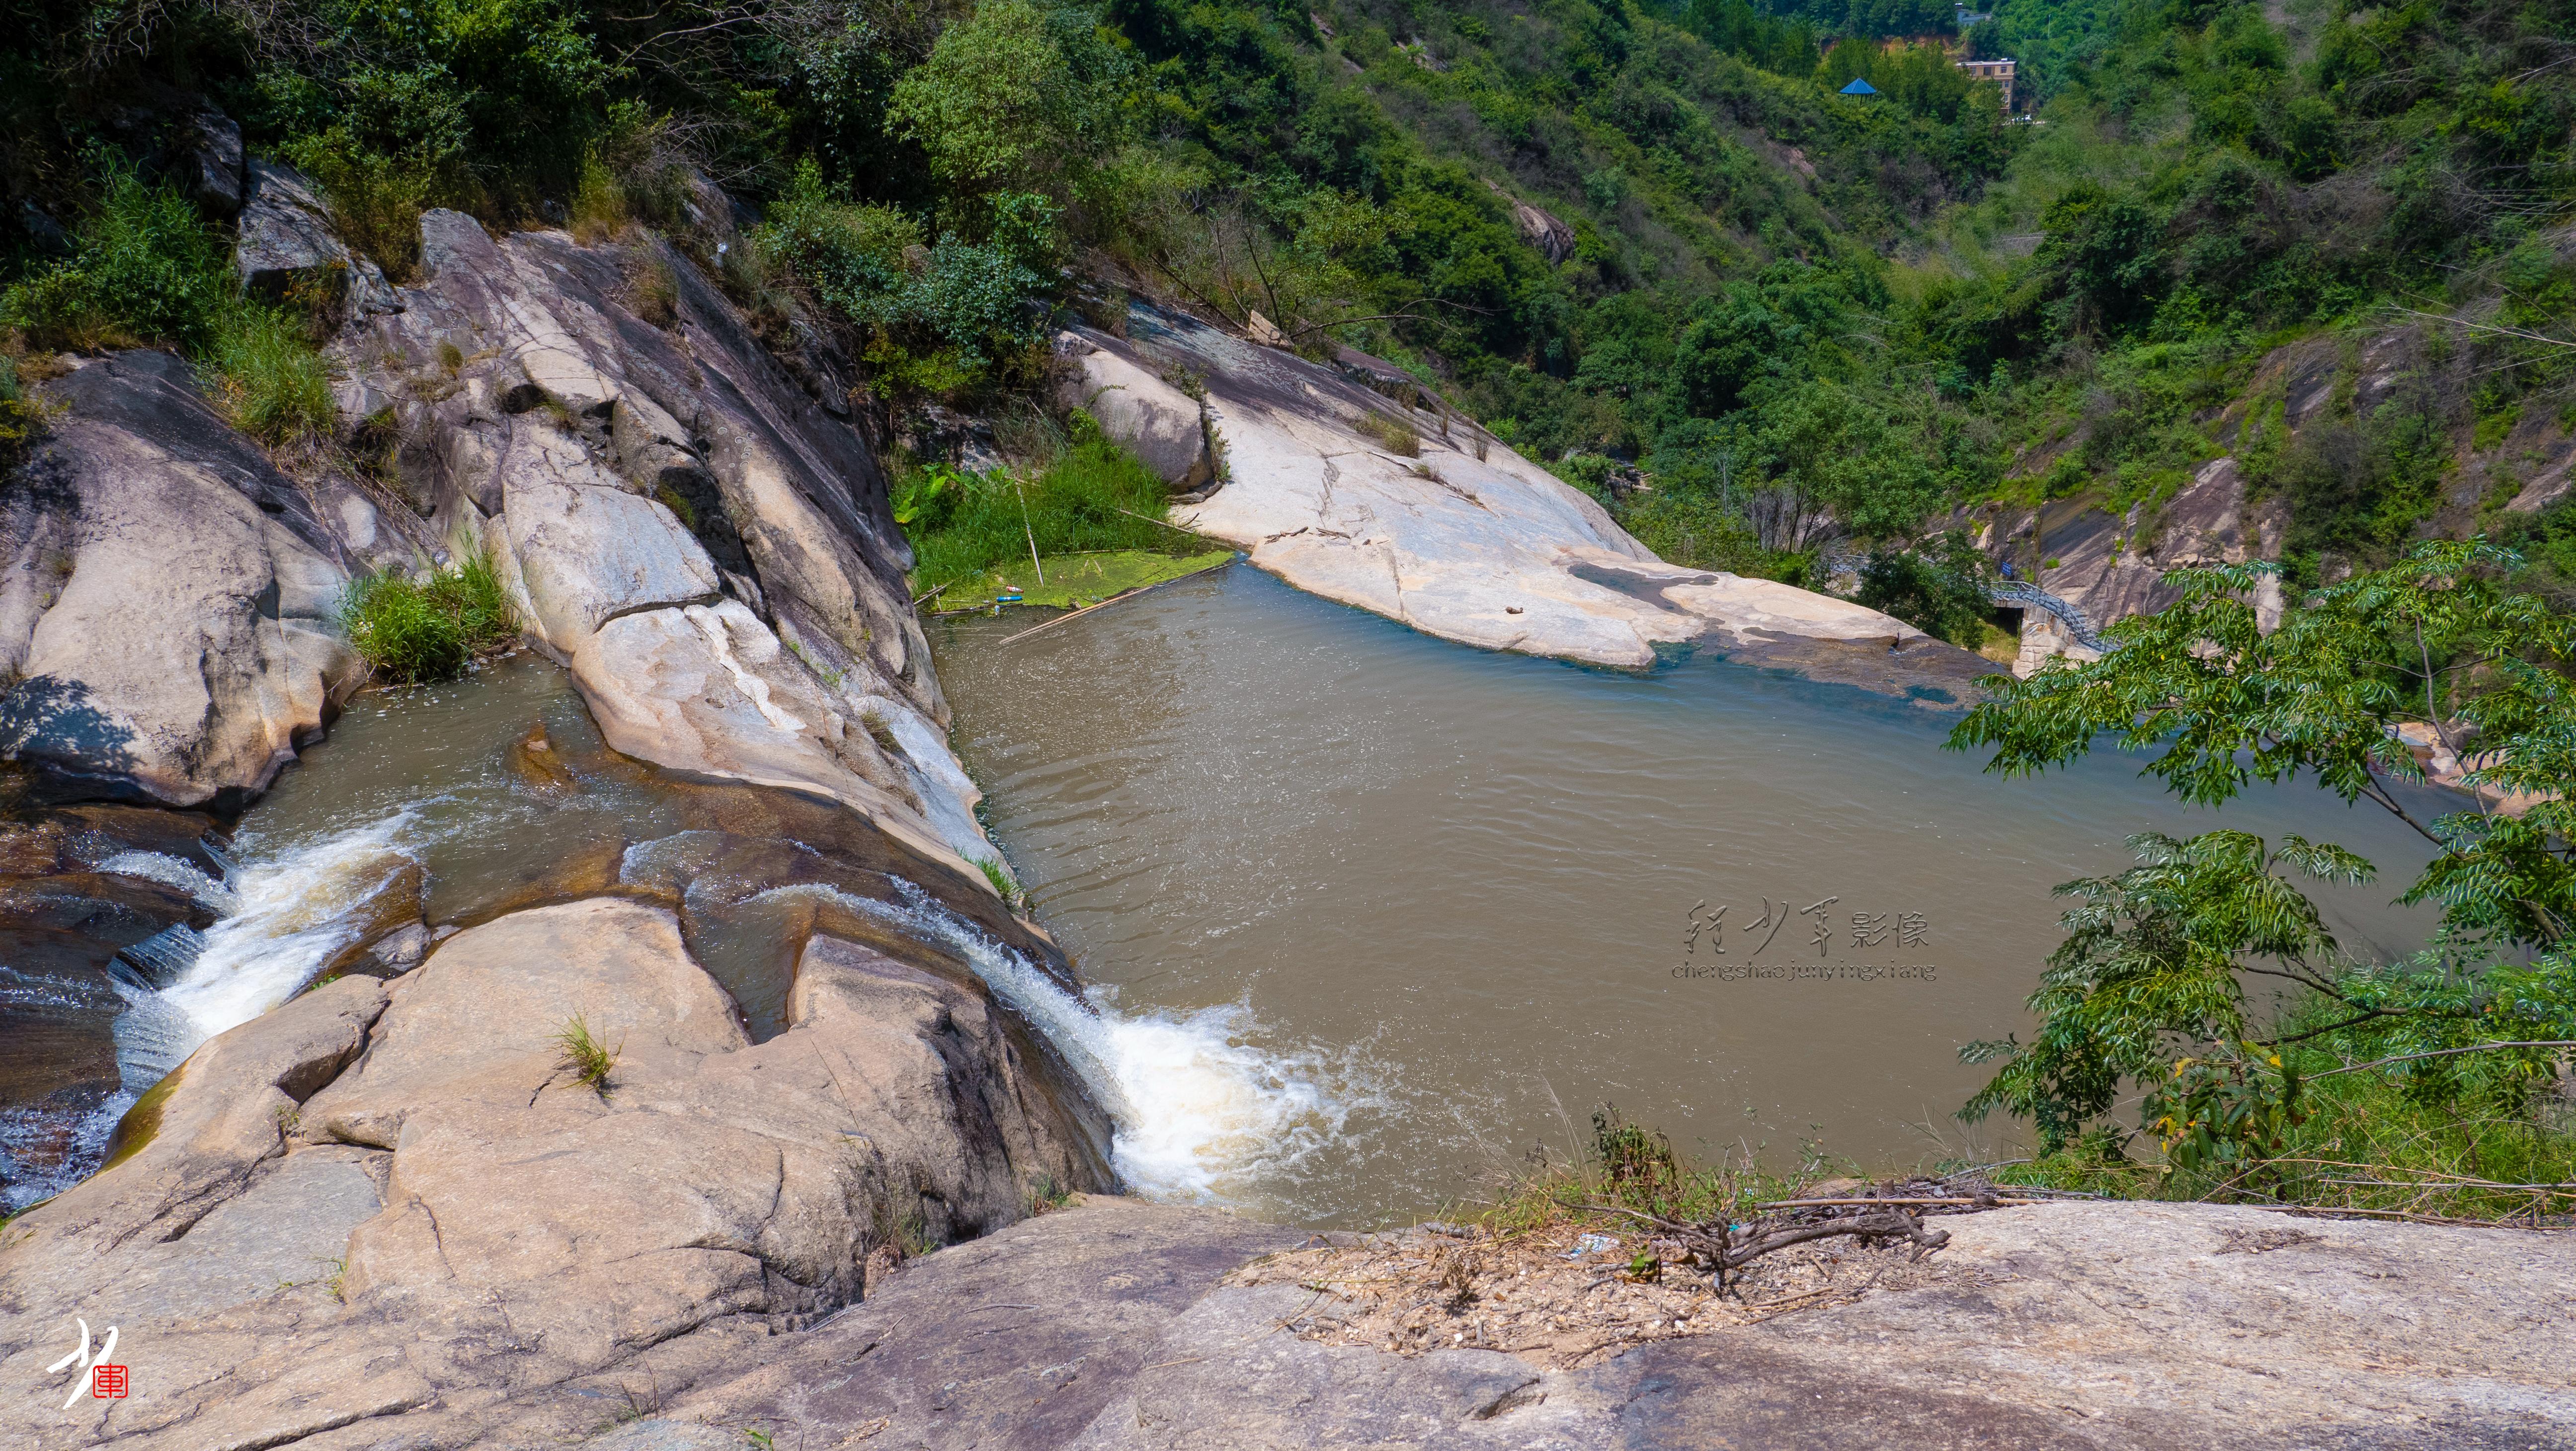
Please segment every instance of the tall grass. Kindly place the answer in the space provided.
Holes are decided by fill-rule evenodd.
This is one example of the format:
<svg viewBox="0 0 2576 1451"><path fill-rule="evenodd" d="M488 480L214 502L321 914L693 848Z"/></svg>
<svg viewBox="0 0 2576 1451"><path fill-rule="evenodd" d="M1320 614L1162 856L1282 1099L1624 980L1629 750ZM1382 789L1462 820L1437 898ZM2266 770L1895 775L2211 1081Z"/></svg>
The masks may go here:
<svg viewBox="0 0 2576 1451"><path fill-rule="evenodd" d="M1189 537L1159 523L1168 502L1163 480L1092 429L1076 427L1077 436L1057 461L1031 480L1003 470L987 475L916 472L898 482L916 556L914 587L917 593L977 576L993 568L1026 568L1033 543L1041 559L1081 551L1122 550L1181 552L1193 547Z"/></svg>
<svg viewBox="0 0 2576 1451"><path fill-rule="evenodd" d="M336 419L331 366L311 345L301 325L277 309L244 302L230 308L218 326L210 357L219 373L218 400L236 427L265 442L277 445L330 433Z"/></svg>
<svg viewBox="0 0 2576 1451"><path fill-rule="evenodd" d="M622 1042L612 1049L590 1024L585 1015L574 1015L551 1039L557 1048L559 1066L605 1100L612 1089L611 1076L622 1053Z"/></svg>
<svg viewBox="0 0 2576 1451"><path fill-rule="evenodd" d="M475 651L505 641L516 629L516 619L489 553L475 552L419 580L391 571L354 579L342 604L342 625L351 642L378 677L397 683L417 683L452 678L462 672Z"/></svg>
<svg viewBox="0 0 2576 1451"><path fill-rule="evenodd" d="M1570 1162L1558 1162L1539 1154L1507 1182L1494 1200L1466 1207L1455 1217L1471 1218L1496 1235L1526 1234L1569 1223L1589 1227L1634 1229L1620 1216L1586 1208L1590 1205L1620 1206L1698 1223L1750 1219L1761 1202L1786 1197L1795 1184L1824 1168L1819 1152L1811 1145L1797 1177L1783 1177L1763 1170L1754 1151L1722 1155L1715 1163L1693 1164L1678 1154L1663 1134L1628 1121L1613 1105L1603 1105L1592 1114L1589 1141L1570 1145Z"/></svg>
<svg viewBox="0 0 2576 1451"><path fill-rule="evenodd" d="M237 427L274 446L328 433L334 421L330 367L318 352L303 320L284 310L239 296L223 241L199 219L191 203L168 186L148 183L127 167L109 165L98 210L80 225L73 254L35 272L0 294L0 325L17 330L32 347L90 352L137 347L165 347L178 351L214 374L213 396Z"/></svg>

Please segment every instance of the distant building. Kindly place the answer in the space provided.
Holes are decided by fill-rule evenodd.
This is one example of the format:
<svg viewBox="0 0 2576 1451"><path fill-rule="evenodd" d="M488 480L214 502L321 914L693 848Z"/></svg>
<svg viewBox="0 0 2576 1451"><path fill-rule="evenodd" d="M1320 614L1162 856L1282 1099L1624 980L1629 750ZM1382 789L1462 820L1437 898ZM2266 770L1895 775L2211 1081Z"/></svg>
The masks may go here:
<svg viewBox="0 0 2576 1451"><path fill-rule="evenodd" d="M1879 94L1877 90L1864 79L1856 78L1840 90L1840 94L1855 96L1867 96Z"/></svg>
<svg viewBox="0 0 2576 1451"><path fill-rule="evenodd" d="M2013 114L2016 62L2012 58L1987 60L1966 60L1955 63L1967 72L1972 81L1993 82L2001 87L2003 112L2007 115Z"/></svg>

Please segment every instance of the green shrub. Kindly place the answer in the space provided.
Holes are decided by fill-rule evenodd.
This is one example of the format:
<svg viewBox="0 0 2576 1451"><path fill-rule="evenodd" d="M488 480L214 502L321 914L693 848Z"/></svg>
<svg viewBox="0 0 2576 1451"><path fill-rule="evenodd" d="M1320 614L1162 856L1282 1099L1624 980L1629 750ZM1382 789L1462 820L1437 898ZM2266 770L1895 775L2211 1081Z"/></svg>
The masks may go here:
<svg viewBox="0 0 2576 1451"><path fill-rule="evenodd" d="M1989 604L1984 590L1985 560L1961 531L1953 531L1926 550L1884 549L1873 551L1861 572L1857 602L1901 619L1932 635L1971 650L1981 647Z"/></svg>
<svg viewBox="0 0 2576 1451"><path fill-rule="evenodd" d="M1708 493L1682 488L1662 488L1629 497L1615 506L1616 522L1663 560L1690 568L1720 570L1750 577L1781 579L1786 572L1804 567L1804 556L1792 552L1763 550L1754 526L1740 513Z"/></svg>
<svg viewBox="0 0 2576 1451"><path fill-rule="evenodd" d="M89 351L141 346L167 346L193 356L214 343L224 313L232 306L232 283L222 243L199 219L192 204L172 188L149 184L123 165L109 165L101 206L75 233L73 255L49 265L0 294L0 320L19 329L38 348Z"/></svg>
<svg viewBox="0 0 2576 1451"><path fill-rule="evenodd" d="M515 619L489 554L467 554L455 566L433 571L424 582L391 571L354 579L342 606L342 623L352 645L377 675L400 684L449 679L461 672L475 650L501 642L515 629Z"/></svg>
<svg viewBox="0 0 2576 1451"><path fill-rule="evenodd" d="M1189 536L1159 523L1168 499L1164 483L1131 455L1088 430L1053 466L1031 482L1001 470L984 476L933 467L901 478L895 487L899 514L907 514L916 558L913 589L917 593L978 575L997 566L1015 568L1028 562L1032 538L1042 558L1079 551L1140 550L1167 553L1192 547Z"/></svg>
<svg viewBox="0 0 2576 1451"><path fill-rule="evenodd" d="M303 333L302 326L278 309L238 301L221 316L209 357L220 375L218 396L235 427L273 445L329 433L337 418L331 389L332 369Z"/></svg>
<svg viewBox="0 0 2576 1451"><path fill-rule="evenodd" d="M99 211L79 228L73 255L47 266L0 294L0 318L36 347L92 351L147 345L178 350L213 375L213 392L234 425L266 443L281 444L328 432L335 420L330 371L298 319L283 310L240 297L222 240L199 220L191 204L171 188L144 182L128 168L110 165Z"/></svg>
<svg viewBox="0 0 2576 1451"><path fill-rule="evenodd" d="M385 155L362 147L337 129L289 148L290 159L317 182L331 207L336 232L350 247L376 262L390 279L399 283L414 280L420 258L420 215L431 206L468 200L436 169L418 160Z"/></svg>
<svg viewBox="0 0 2576 1451"><path fill-rule="evenodd" d="M904 390L947 396L1025 369L1047 333L1043 301L1054 289L1043 267L1051 264L1056 210L1043 195L1007 194L980 199L978 211L989 214L988 238L977 243L951 232L925 247L922 225L895 207L835 202L811 160L800 164L791 185L754 241L762 259L785 264L814 297L860 329L877 391L889 396Z"/></svg>

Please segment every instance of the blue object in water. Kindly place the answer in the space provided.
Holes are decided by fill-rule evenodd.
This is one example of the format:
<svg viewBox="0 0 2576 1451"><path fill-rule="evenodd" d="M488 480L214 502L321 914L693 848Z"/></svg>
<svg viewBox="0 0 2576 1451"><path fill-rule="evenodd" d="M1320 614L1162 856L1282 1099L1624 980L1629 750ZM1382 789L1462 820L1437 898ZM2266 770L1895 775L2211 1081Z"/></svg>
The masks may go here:
<svg viewBox="0 0 2576 1451"><path fill-rule="evenodd" d="M995 597L995 603L999 604L1016 603L1022 602L1024 596L1015 592L999 594Z"/></svg>
<svg viewBox="0 0 2576 1451"><path fill-rule="evenodd" d="M1862 96L1879 94L1865 79L1856 78L1840 90L1840 94Z"/></svg>

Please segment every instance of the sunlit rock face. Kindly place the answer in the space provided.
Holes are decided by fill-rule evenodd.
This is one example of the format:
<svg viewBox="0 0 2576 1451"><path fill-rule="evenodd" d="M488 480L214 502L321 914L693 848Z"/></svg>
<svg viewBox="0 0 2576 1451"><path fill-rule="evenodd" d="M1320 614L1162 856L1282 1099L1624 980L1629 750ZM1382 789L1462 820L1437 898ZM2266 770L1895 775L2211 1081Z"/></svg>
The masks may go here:
<svg viewBox="0 0 2576 1451"><path fill-rule="evenodd" d="M1120 337L1085 326L1061 334L1056 345L1072 376L1063 396L1088 405L1108 433L1149 459L1173 486L1205 496L1174 510L1177 520L1248 551L1253 563L1306 590L1469 645L1641 669L1692 643L1875 689L1962 691L1991 667L1883 613L1790 586L1666 564L1624 532L1595 500L1551 475L1383 365L1351 353L1338 368L1226 334L1189 317L1134 304ZM1214 474L1199 482L1201 423Z"/></svg>

